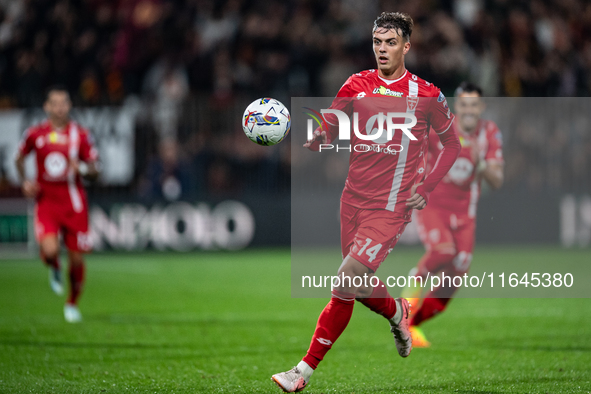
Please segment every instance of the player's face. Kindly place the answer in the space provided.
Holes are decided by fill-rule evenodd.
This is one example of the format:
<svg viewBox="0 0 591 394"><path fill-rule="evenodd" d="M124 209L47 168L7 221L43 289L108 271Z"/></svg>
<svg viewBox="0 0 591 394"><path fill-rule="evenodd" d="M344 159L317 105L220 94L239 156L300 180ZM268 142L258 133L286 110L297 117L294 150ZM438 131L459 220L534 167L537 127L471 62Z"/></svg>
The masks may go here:
<svg viewBox="0 0 591 394"><path fill-rule="evenodd" d="M459 95L455 100L454 111L462 129L466 131L471 131L475 129L479 121L484 108L484 104L481 99L478 93L474 92L467 92Z"/></svg>
<svg viewBox="0 0 591 394"><path fill-rule="evenodd" d="M397 30L392 29L378 28L373 34L373 47L378 69L381 75L386 76L390 76L404 64L404 56L410 48L410 43L400 36Z"/></svg>
<svg viewBox="0 0 591 394"><path fill-rule="evenodd" d="M53 122L64 123L68 120L69 113L71 108L71 104L68 93L63 91L51 91L44 105L44 109L49 117Z"/></svg>

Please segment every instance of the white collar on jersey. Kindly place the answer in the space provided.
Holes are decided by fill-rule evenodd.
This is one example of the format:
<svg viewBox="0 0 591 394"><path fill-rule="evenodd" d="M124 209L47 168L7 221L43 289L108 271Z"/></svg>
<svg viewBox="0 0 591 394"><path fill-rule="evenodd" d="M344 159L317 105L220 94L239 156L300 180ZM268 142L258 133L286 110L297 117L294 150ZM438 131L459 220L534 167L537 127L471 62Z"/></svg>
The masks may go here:
<svg viewBox="0 0 591 394"><path fill-rule="evenodd" d="M397 79L394 80L386 79L378 75L377 76L388 85L389 85L398 81L399 81L405 77L408 71L409 70L405 70L405 72L402 76Z"/></svg>

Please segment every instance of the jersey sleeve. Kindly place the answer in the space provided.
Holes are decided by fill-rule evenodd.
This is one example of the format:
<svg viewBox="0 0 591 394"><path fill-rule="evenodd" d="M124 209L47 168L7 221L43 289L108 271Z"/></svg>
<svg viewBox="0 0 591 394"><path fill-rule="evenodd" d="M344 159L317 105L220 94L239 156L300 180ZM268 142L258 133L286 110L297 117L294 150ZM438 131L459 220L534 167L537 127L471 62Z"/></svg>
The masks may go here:
<svg viewBox="0 0 591 394"><path fill-rule="evenodd" d="M429 119L432 129L438 134L442 134L446 132L450 127L454 119L454 115L452 114L445 97L438 88L434 88L434 94L433 98L431 98Z"/></svg>
<svg viewBox="0 0 591 394"><path fill-rule="evenodd" d="M33 129L32 128L28 128L23 134L23 136L19 144L19 148L18 149L19 153L21 156L25 156L29 154L35 147L35 142Z"/></svg>
<svg viewBox="0 0 591 394"><path fill-rule="evenodd" d="M92 137L90 133L86 130L80 134L80 139L79 160L86 162L90 162L98 160L98 152L94 146L94 142Z"/></svg>
<svg viewBox="0 0 591 394"><path fill-rule="evenodd" d="M485 155L485 160L488 162L496 162L503 163L504 161L502 150L502 136L501 132L498 127L494 122L490 122L489 126L487 129L488 147L487 151Z"/></svg>
<svg viewBox="0 0 591 394"><path fill-rule="evenodd" d="M352 98L353 92L351 84L352 84L352 77L349 77L338 92L329 109L342 111L348 115L350 115L352 108ZM325 114L323 117L327 129L326 131L328 144L337 139L339 131L339 125L337 116L333 114ZM309 148L311 150L318 151L320 143L317 139ZM320 132L322 128L318 127L314 132Z"/></svg>

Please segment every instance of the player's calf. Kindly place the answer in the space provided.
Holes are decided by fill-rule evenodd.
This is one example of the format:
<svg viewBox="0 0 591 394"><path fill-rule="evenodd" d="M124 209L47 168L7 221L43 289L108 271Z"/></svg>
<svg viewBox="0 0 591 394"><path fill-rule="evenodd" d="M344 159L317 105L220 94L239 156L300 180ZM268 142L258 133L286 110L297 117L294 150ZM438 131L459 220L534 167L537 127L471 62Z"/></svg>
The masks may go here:
<svg viewBox="0 0 591 394"><path fill-rule="evenodd" d="M57 268L51 267L49 267L49 281L50 287L55 294L59 296L63 295L64 291L63 285L62 282L62 274L60 269L59 266Z"/></svg>

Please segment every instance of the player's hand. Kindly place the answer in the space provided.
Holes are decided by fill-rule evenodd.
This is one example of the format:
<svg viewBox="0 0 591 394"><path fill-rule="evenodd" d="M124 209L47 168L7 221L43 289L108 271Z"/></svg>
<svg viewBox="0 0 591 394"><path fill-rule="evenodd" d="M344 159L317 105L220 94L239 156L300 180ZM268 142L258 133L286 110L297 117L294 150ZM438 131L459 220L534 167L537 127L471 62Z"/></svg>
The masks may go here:
<svg viewBox="0 0 591 394"><path fill-rule="evenodd" d="M326 131L321 132L317 130L315 130L313 134L313 138L312 139L307 141L302 147L309 148L315 141L319 140L321 144L326 144L327 142L327 138Z"/></svg>
<svg viewBox="0 0 591 394"><path fill-rule="evenodd" d="M480 160L480 156L479 147L478 141L476 139L472 139L470 142L470 150L472 162L477 164Z"/></svg>
<svg viewBox="0 0 591 394"><path fill-rule="evenodd" d="M413 185L411 189L411 195L412 197L406 200L406 204L409 208L414 209L422 210L427 205L425 200L424 197L417 193L416 194L416 189L421 185L424 183L419 183L414 185Z"/></svg>
<svg viewBox="0 0 591 394"><path fill-rule="evenodd" d="M77 160L70 159L70 165L72 169L73 169L75 174L80 174L80 162Z"/></svg>
<svg viewBox="0 0 591 394"><path fill-rule="evenodd" d="M36 181L25 180L22 185L22 191L25 196L26 197L31 198L35 198L37 195L39 191L39 186Z"/></svg>

